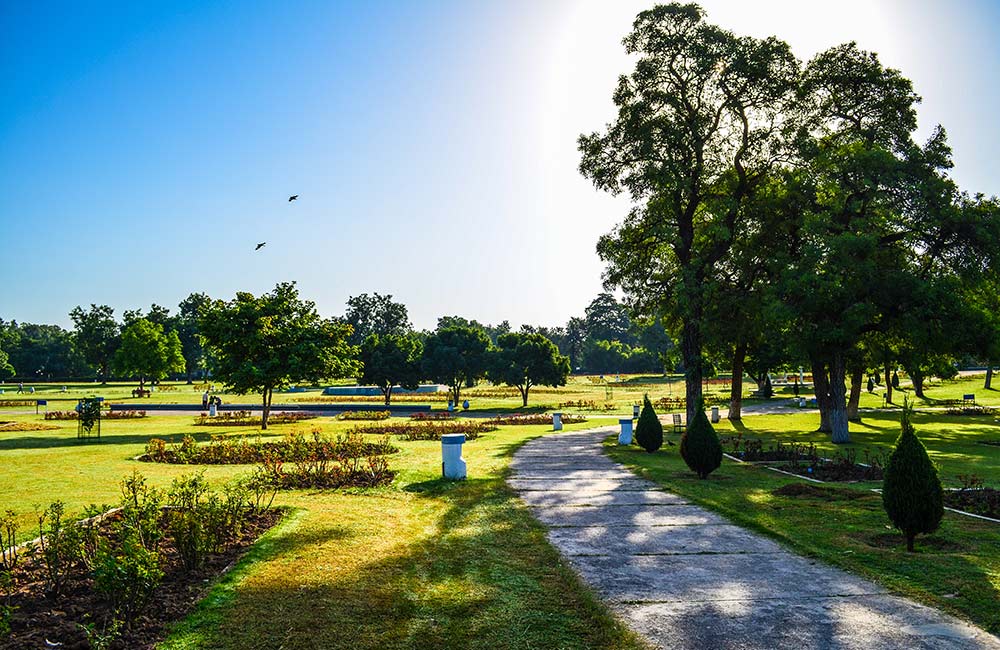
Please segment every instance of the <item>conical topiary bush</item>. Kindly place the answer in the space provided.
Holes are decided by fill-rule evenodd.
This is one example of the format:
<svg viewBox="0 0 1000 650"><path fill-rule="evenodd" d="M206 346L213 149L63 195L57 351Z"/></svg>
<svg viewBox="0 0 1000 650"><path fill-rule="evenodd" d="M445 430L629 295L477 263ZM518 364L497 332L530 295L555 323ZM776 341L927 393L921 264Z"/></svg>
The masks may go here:
<svg viewBox="0 0 1000 650"><path fill-rule="evenodd" d="M635 437L637 444L643 448L647 453L652 453L659 449L663 443L663 427L656 415L648 395L645 395L642 409L637 424Z"/></svg>
<svg viewBox="0 0 1000 650"><path fill-rule="evenodd" d="M901 432L884 472L883 490L882 494L884 509L895 527L905 534L908 551L912 552L914 539L917 534L934 532L938 528L943 515L943 491L936 469L929 458L924 446L916 436L911 420L912 408L905 400L901 420Z"/></svg>
<svg viewBox="0 0 1000 650"><path fill-rule="evenodd" d="M723 451L715 431L704 412L704 402L700 399L695 412L694 421L689 423L686 430L681 439L680 450L681 455L690 469L703 479L721 465Z"/></svg>

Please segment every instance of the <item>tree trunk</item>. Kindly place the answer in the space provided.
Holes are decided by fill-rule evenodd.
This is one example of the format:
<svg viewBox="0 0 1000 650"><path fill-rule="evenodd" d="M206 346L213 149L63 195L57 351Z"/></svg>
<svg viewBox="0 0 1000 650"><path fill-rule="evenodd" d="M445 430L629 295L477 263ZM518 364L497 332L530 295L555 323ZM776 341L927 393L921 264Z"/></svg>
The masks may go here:
<svg viewBox="0 0 1000 650"><path fill-rule="evenodd" d="M825 363L816 359L811 356L811 362L814 385L815 396L820 413L820 424L818 430L820 432L828 433L832 431L830 417L829 382Z"/></svg>
<svg viewBox="0 0 1000 650"><path fill-rule="evenodd" d="M887 404L893 404L893 399L892 392L893 390L890 377L890 365L887 361L884 365L884 379L886 388L885 397Z"/></svg>
<svg viewBox="0 0 1000 650"><path fill-rule="evenodd" d="M384 397L384 402L385 406L389 406L390 404L392 389L392 384L382 390Z"/></svg>
<svg viewBox="0 0 1000 650"><path fill-rule="evenodd" d="M911 533L905 533L907 545L907 552L914 552L914 542L915 534Z"/></svg>
<svg viewBox="0 0 1000 650"><path fill-rule="evenodd" d="M461 381L458 379L457 383L453 384L451 388L451 396L454 404L457 408L459 401L461 386Z"/></svg>
<svg viewBox="0 0 1000 650"><path fill-rule="evenodd" d="M728 419L732 421L741 421L742 392L743 388L743 372L747 347L746 343L740 343L735 348L732 367L732 376L730 401Z"/></svg>
<svg viewBox="0 0 1000 650"><path fill-rule="evenodd" d="M992 380L993 372L993 365L988 365L986 375L984 386L984 390L992 390L991 384Z"/></svg>
<svg viewBox="0 0 1000 650"><path fill-rule="evenodd" d="M142 392L144 389L144 378L141 374L140 377L140 384L139 388L140 392L140 397L142 397Z"/></svg>
<svg viewBox="0 0 1000 650"><path fill-rule="evenodd" d="M842 352L838 351L832 355L830 365L830 411L831 441L837 444L842 444L850 442L846 394L846 362Z"/></svg>
<svg viewBox="0 0 1000 650"><path fill-rule="evenodd" d="M530 386L526 384L523 389L519 386L519 390L522 396L522 407L526 408L528 404L528 395L530 388Z"/></svg>
<svg viewBox="0 0 1000 650"><path fill-rule="evenodd" d="M267 430L268 421L271 403L271 398L273 394L273 389L269 388L265 388L262 398L262 430Z"/></svg>
<svg viewBox="0 0 1000 650"><path fill-rule="evenodd" d="M862 393L862 387L864 376L864 368L859 366L854 369L851 374L851 384L850 395L847 406L847 417L850 422L861 422L861 418L859 412L859 407L860 397Z"/></svg>
<svg viewBox="0 0 1000 650"><path fill-rule="evenodd" d="M924 393L923 389L924 385L924 376L923 371L919 369L915 369L911 374L911 378L915 396L920 398L924 398Z"/></svg>
<svg viewBox="0 0 1000 650"><path fill-rule="evenodd" d="M685 368L686 423L694 422L696 414L701 405L703 395L702 388L703 370L702 361L701 334L699 328L695 323L699 322L699 313L683 324L681 350Z"/></svg>

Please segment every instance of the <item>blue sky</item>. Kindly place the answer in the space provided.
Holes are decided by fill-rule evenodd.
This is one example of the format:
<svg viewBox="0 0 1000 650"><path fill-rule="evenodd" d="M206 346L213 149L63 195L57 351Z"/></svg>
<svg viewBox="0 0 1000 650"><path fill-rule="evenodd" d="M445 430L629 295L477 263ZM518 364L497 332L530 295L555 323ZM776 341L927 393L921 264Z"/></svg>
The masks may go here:
<svg viewBox="0 0 1000 650"><path fill-rule="evenodd" d="M341 314L348 296L378 290L405 302L417 327L432 327L439 314L459 314L491 322L561 324L582 310L601 288L595 241L623 216L627 203L595 192L576 172L575 138L612 118L611 92L617 75L630 69L619 43L637 12L651 3L622 0L511 0L484 2L434 0L425 2L0 3L0 269L0 318L68 324L68 311L77 304L107 303L120 310L159 304L172 308L192 290L229 299L237 290L266 291L279 281L294 280L325 316ZM846 0L836 3L708 1L709 19L739 32L784 37L801 59L842 41L854 39L912 78L922 98L920 132L943 122L955 151L954 177L964 189L1000 195L1000 127L994 115L1000 99L994 71L1000 69L1000 4L985 0L960 2Z"/></svg>

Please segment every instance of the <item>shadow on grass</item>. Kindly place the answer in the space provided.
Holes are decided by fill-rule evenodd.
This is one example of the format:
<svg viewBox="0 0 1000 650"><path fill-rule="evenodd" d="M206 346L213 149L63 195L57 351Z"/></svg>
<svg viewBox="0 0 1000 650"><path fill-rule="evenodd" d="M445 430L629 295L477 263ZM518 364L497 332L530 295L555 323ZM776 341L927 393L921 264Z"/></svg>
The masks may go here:
<svg viewBox="0 0 1000 650"><path fill-rule="evenodd" d="M332 566L329 572L312 572L300 579L284 571L265 581L255 580L239 586L232 599L213 609L210 605L183 624L165 648L329 648L334 649L455 648L484 649L572 648L637 650L643 646L594 599L546 542L544 529L530 518L525 508L499 478L452 483L437 479L409 486L407 491L429 501L417 501L417 509L436 509L432 524L411 539L401 539L388 550L367 559L365 547L343 551L358 561L347 570L338 569L336 559L322 556L315 542L303 540L297 531L287 531L273 541L274 551L265 560L275 566L303 557ZM385 527L386 521L374 511L366 517L365 526Z"/></svg>
<svg viewBox="0 0 1000 650"><path fill-rule="evenodd" d="M184 435L191 435L199 442L206 442L211 439L211 434L198 432L194 433L189 432L170 434L150 434L136 435L122 434L104 435L99 439L95 437L83 439L78 438L75 429L52 430L53 435L39 436L20 436L8 438L0 438L0 451L12 450L40 449L97 445L103 446L114 445L145 445L152 438L164 439L169 443L179 443Z"/></svg>

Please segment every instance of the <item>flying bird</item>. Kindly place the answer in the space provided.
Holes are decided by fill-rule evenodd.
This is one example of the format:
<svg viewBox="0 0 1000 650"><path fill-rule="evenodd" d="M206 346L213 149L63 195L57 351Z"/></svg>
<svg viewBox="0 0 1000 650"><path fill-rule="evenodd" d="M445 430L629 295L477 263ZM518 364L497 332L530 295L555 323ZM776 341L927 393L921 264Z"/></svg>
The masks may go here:
<svg viewBox="0 0 1000 650"><path fill-rule="evenodd" d="M258 250L259 250L265 246L266 244L266 242L261 242L256 245L255 251Z"/></svg>
<svg viewBox="0 0 1000 650"><path fill-rule="evenodd" d="M288 201L291 202L297 200L299 195L296 194L289 197Z"/></svg>

